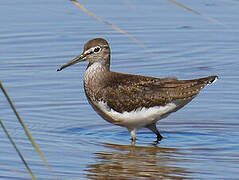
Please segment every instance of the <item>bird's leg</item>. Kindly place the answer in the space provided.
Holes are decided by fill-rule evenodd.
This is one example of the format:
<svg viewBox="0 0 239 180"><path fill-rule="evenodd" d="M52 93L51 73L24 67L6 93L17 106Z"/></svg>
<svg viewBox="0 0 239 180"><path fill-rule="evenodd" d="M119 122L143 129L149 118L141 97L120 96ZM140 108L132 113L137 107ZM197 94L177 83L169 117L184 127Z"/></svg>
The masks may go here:
<svg viewBox="0 0 239 180"><path fill-rule="evenodd" d="M135 145L136 139L136 129L128 129L131 135L132 144L131 142L131 144Z"/></svg>
<svg viewBox="0 0 239 180"><path fill-rule="evenodd" d="M156 141L157 143L162 140L163 136L162 137L158 130L156 126L156 123L155 123L148 125L145 127L149 129L157 135L157 140Z"/></svg>

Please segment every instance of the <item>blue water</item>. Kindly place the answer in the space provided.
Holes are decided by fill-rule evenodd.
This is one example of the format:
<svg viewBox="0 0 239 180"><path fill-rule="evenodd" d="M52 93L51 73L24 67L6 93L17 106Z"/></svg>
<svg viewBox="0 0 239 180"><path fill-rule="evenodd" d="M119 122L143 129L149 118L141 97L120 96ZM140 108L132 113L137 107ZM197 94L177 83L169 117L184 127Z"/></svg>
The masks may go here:
<svg viewBox="0 0 239 180"><path fill-rule="evenodd" d="M127 0L119 1L102 1L90 0L80 2L90 11L119 27L143 43L146 49L110 27L94 19L83 12L70 1L62 1L51 0L34 1L26 0L21 2L13 0L0 2L0 78L14 102L20 114L53 170L54 176L49 172L33 148L9 106L4 96L0 92L0 117L34 173L38 179L102 179L106 178L117 179L187 179L238 179L239 165L239 111L238 54L239 46L238 1L179 1L183 4L209 17L214 18L224 25L216 24L203 17L186 10L167 1L131 1ZM84 43L96 37L102 37L107 39L111 45L112 55L111 69L115 71L159 77L177 77L181 79L188 79L217 74L220 78L216 83L207 87L189 104L179 111L158 123L158 127L165 138L156 146L152 145L156 136L146 129L138 130L136 146L131 146L129 133L126 129L109 124L96 114L88 103L84 94L82 79L87 63L82 63L71 67L61 72L56 72L57 68L81 53ZM26 169L1 128L0 131L0 179L30 179Z"/></svg>

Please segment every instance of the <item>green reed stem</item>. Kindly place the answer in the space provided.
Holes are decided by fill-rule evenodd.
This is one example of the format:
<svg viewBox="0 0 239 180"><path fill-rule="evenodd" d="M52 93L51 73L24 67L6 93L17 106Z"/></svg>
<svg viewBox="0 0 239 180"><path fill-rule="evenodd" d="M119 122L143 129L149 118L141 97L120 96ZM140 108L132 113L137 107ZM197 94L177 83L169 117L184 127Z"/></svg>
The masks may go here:
<svg viewBox="0 0 239 180"><path fill-rule="evenodd" d="M31 135L30 132L25 124L18 113L13 103L8 95L6 90L3 85L1 81L0 82L0 87L6 98L15 114L18 120L22 126L28 138L31 142L33 146L36 150L43 161L47 167L48 169L51 173L51 174L55 176L51 168L45 158L40 149ZM58 179L57 176L56 179Z"/></svg>
<svg viewBox="0 0 239 180"><path fill-rule="evenodd" d="M11 137L1 119L0 118L0 123L2 127L8 138L14 147L22 161L27 169L33 180L36 180L36 178L28 165L20 151L17 147L15 142L14 141Z"/></svg>

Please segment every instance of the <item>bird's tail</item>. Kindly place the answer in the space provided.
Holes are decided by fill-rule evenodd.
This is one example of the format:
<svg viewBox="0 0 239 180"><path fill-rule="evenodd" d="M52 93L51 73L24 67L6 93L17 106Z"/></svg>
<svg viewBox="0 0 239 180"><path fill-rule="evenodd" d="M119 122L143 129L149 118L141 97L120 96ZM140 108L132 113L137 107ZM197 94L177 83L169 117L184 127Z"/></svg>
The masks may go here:
<svg viewBox="0 0 239 180"><path fill-rule="evenodd" d="M197 82L200 84L204 84L205 86L213 83L216 82L217 78L218 80L218 76L207 76L209 77L201 78L197 79Z"/></svg>

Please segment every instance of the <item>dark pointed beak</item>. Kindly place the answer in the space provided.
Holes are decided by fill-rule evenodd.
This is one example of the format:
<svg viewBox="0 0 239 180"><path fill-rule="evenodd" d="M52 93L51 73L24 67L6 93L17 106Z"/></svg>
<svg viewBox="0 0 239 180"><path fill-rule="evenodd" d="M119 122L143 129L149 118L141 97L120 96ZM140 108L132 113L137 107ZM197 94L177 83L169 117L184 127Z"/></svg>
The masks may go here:
<svg viewBox="0 0 239 180"><path fill-rule="evenodd" d="M63 65L58 69L56 70L59 71L60 71L65 68L72 65L82 61L86 61L88 59L84 58L88 55L84 53L83 53L79 56L78 56L69 62Z"/></svg>

